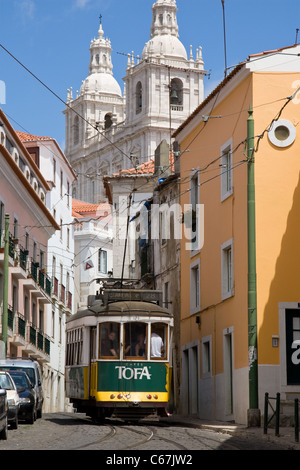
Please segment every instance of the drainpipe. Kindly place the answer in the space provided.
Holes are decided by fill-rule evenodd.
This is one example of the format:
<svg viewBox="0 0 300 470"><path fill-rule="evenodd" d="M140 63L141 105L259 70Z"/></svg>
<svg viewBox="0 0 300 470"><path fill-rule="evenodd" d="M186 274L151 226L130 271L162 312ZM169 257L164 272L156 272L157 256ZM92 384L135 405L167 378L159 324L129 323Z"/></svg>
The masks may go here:
<svg viewBox="0 0 300 470"><path fill-rule="evenodd" d="M248 112L247 129L247 179L247 204L248 226L248 343L249 365L249 398L248 421L248 426L260 426L260 412L258 404L258 374L257 351L257 298L256 275L256 245L255 222L255 191L254 168L254 122L251 104Z"/></svg>
<svg viewBox="0 0 300 470"><path fill-rule="evenodd" d="M4 348L4 351L0 351L0 354L4 355L5 359L7 355L7 339L8 317L8 275L9 253L9 215L5 213L5 236L4 253L4 257L3 294L3 307L2 330L2 340Z"/></svg>

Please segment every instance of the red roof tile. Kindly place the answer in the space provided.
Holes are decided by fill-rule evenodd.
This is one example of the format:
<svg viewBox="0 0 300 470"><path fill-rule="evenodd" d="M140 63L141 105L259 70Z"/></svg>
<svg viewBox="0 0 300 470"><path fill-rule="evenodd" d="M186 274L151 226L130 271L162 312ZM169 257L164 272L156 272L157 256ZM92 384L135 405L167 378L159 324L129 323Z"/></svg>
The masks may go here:
<svg viewBox="0 0 300 470"><path fill-rule="evenodd" d="M149 161L141 164L134 168L122 170L119 172L112 175L114 176L131 176L138 175L153 174L154 172L154 159Z"/></svg>
<svg viewBox="0 0 300 470"><path fill-rule="evenodd" d="M42 140L53 140L53 138L44 136L38 136L15 130L17 131L15 131L22 142Z"/></svg>
<svg viewBox="0 0 300 470"><path fill-rule="evenodd" d="M111 214L111 207L109 203L103 203L95 204L89 203L82 201L73 199L72 202L72 213L73 217L85 217L89 215L92 216L97 215L97 217L105 217Z"/></svg>

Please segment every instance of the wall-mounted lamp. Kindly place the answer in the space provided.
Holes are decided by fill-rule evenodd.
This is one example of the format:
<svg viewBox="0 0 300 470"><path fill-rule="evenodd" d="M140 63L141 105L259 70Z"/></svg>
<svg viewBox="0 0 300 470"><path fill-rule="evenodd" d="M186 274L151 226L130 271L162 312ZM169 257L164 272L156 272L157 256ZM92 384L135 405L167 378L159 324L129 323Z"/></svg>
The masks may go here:
<svg viewBox="0 0 300 470"><path fill-rule="evenodd" d="M201 323L201 319L200 316L196 316L195 319L196 324L198 324L198 328L200 328Z"/></svg>
<svg viewBox="0 0 300 470"><path fill-rule="evenodd" d="M277 335L272 335L272 347L276 347L276 349L279 345L279 336Z"/></svg>

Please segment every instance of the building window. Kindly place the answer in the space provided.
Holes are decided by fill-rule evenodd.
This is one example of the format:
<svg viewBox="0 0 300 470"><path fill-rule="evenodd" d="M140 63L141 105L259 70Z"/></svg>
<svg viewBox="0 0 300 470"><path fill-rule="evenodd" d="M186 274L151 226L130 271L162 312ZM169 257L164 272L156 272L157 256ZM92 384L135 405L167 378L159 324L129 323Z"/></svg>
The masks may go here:
<svg viewBox="0 0 300 470"><path fill-rule="evenodd" d="M36 262L37 260L37 244L35 240L33 243L33 261Z"/></svg>
<svg viewBox="0 0 300 470"><path fill-rule="evenodd" d="M44 251L40 250L40 260L39 265L40 269L43 269L44 267L44 263L45 255Z"/></svg>
<svg viewBox="0 0 300 470"><path fill-rule="evenodd" d="M200 260L196 260L198 261L193 262L191 266L190 273L190 313L193 314L199 311L200 309Z"/></svg>
<svg viewBox="0 0 300 470"><path fill-rule="evenodd" d="M0 202L0 247L1 249L4 245L5 231L5 210L4 203L2 202Z"/></svg>
<svg viewBox="0 0 300 470"><path fill-rule="evenodd" d="M63 221L64 220L60 219L60 238L61 242L63 238Z"/></svg>
<svg viewBox="0 0 300 470"><path fill-rule="evenodd" d="M25 249L29 254L29 234L26 230L25 237Z"/></svg>
<svg viewBox="0 0 300 470"><path fill-rule="evenodd" d="M167 225L168 221L168 218L166 214L167 207L164 206L160 213L160 235L161 243L163 246L166 242L168 237L168 229Z"/></svg>
<svg viewBox="0 0 300 470"><path fill-rule="evenodd" d="M54 339L55 331L55 311L52 310L52 328L51 335Z"/></svg>
<svg viewBox="0 0 300 470"><path fill-rule="evenodd" d="M62 198L63 194L63 171L60 171L60 195Z"/></svg>
<svg viewBox="0 0 300 470"><path fill-rule="evenodd" d="M231 195L233 191L233 185L232 181L233 177L232 166L232 143L231 138L221 149L221 200L225 199Z"/></svg>
<svg viewBox="0 0 300 470"><path fill-rule="evenodd" d="M167 308L168 310L169 302L169 284L170 283L166 282L164 284L164 304L165 308Z"/></svg>
<svg viewBox="0 0 300 470"><path fill-rule="evenodd" d="M68 180L67 182L67 204L68 208L70 204L70 184Z"/></svg>
<svg viewBox="0 0 300 470"><path fill-rule="evenodd" d="M288 147L294 142L296 135L296 128L292 123L287 120L279 119L281 120L274 121L270 128L268 132L268 136L271 143L277 147L282 148Z"/></svg>
<svg viewBox="0 0 300 470"><path fill-rule="evenodd" d="M222 281L221 279L222 287L222 300L223 300L234 295L234 291L233 266L233 241L232 239L222 244L221 249L221 271Z"/></svg>
<svg viewBox="0 0 300 470"><path fill-rule="evenodd" d="M98 271L102 273L107 273L107 252L101 249L99 250L98 261Z"/></svg>
<svg viewBox="0 0 300 470"><path fill-rule="evenodd" d="M54 279L56 275L56 260L55 256L53 256L52 261L52 278Z"/></svg>
<svg viewBox="0 0 300 470"><path fill-rule="evenodd" d="M188 227L191 223L190 229L191 229L190 233L191 249L193 251L200 249L199 231L199 227L197 225L197 217L199 202L199 179L198 170L191 175L190 181L190 194L191 214L188 216L192 218L188 223ZM200 223L200 220L198 220L198 223Z"/></svg>
<svg viewBox="0 0 300 470"><path fill-rule="evenodd" d="M55 186L56 183L56 161L57 160L53 159L53 182Z"/></svg>
<svg viewBox="0 0 300 470"><path fill-rule="evenodd" d="M18 219L15 217L14 219L13 232L14 239L18 239Z"/></svg>

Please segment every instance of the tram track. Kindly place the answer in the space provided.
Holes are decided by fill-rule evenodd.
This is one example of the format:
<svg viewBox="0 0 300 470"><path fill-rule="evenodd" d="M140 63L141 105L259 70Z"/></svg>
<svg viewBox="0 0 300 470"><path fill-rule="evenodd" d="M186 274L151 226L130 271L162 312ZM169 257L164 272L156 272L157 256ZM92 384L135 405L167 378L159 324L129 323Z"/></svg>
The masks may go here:
<svg viewBox="0 0 300 470"><path fill-rule="evenodd" d="M95 448L104 443L108 444L110 449L120 450L121 451L139 448L139 447L144 446L148 447L151 441L156 441L155 448L157 443L162 441L174 447L174 450L188 450L188 448L181 444L176 440L164 437L158 434L158 430L156 428L157 423L148 425L138 424L130 426L122 424L121 422L117 424L106 423L102 425L110 431L106 435L99 438L75 447L70 448L69 450L88 450L92 447ZM130 442L128 445L122 446L115 445L116 440L119 443L123 441ZM135 441L130 438L131 434L140 436L142 435L141 439ZM90 421L89 418L80 417L80 420L86 421ZM106 446L101 446L103 450Z"/></svg>

